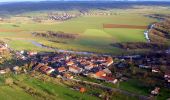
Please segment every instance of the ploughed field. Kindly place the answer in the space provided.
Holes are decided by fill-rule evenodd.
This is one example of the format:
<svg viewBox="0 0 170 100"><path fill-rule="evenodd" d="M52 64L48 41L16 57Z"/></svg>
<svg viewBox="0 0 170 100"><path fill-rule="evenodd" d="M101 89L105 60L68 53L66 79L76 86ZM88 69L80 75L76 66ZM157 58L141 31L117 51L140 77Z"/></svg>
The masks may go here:
<svg viewBox="0 0 170 100"><path fill-rule="evenodd" d="M144 26L132 25L128 25L114 24L103 24L103 28L121 28L134 29L147 29L148 26Z"/></svg>
<svg viewBox="0 0 170 100"><path fill-rule="evenodd" d="M25 13L24 13L14 17L12 15L11 18L10 18L0 22L0 38L8 43L13 49L20 50L32 50L49 51L43 48L37 47L29 41L36 41L41 44L51 47L67 50L83 51L103 53L107 53L118 54L125 53L125 50L121 49L122 48L115 47L112 45L113 43L132 42L147 42L147 41L144 36L144 32L147 28L149 24L156 21L156 19L150 18L143 15L148 14L151 12L145 13L138 14L137 11L133 10L129 10L128 14L127 11L120 10L119 13L115 10L112 11L116 13L116 14L108 16L101 15L99 16L86 16L86 15L71 19L63 21L38 22L33 21L30 19L26 17L19 17L24 15L29 16L38 16L37 13L39 12ZM73 35L72 34L76 35L76 37L74 38L64 38L60 36L54 37L50 37L36 36L33 34L34 32L41 33L47 33L48 31L57 32L63 32L63 34ZM41 13L40 15L42 16L45 15ZM63 35L66 36L68 35ZM132 51L127 51L130 52Z"/></svg>

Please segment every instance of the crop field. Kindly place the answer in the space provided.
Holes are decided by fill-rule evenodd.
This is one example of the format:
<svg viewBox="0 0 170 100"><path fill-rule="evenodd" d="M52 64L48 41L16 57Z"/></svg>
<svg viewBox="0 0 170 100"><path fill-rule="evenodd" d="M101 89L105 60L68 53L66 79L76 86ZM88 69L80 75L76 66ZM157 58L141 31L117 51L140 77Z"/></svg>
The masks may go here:
<svg viewBox="0 0 170 100"><path fill-rule="evenodd" d="M142 26L132 25L128 25L114 24L103 24L103 28L121 28L134 29L147 29L147 26Z"/></svg>

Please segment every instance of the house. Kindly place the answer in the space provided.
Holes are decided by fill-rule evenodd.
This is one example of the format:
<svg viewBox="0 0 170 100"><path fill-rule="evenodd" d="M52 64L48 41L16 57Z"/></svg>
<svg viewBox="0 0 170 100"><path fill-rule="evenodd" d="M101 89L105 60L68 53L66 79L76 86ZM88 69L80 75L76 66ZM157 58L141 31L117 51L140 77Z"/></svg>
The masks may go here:
<svg viewBox="0 0 170 100"><path fill-rule="evenodd" d="M168 83L170 83L170 70L169 70L165 72L164 76L165 80L167 80Z"/></svg>
<svg viewBox="0 0 170 100"><path fill-rule="evenodd" d="M14 68L13 66L13 71L19 71L20 70L19 66L15 66Z"/></svg>
<svg viewBox="0 0 170 100"><path fill-rule="evenodd" d="M111 77L105 76L101 76L100 79L102 80L106 80L104 81L109 82L115 84L118 82L118 79Z"/></svg>
<svg viewBox="0 0 170 100"><path fill-rule="evenodd" d="M67 73L66 73L62 76L68 79L73 79L73 76Z"/></svg>
<svg viewBox="0 0 170 100"><path fill-rule="evenodd" d="M83 70L83 69L76 66L70 66L69 69L69 71L77 74L77 73L81 73Z"/></svg>
<svg viewBox="0 0 170 100"><path fill-rule="evenodd" d="M46 70L50 67L46 66L42 66L39 70L44 73L46 73Z"/></svg>
<svg viewBox="0 0 170 100"><path fill-rule="evenodd" d="M108 62L105 63L108 68L112 63L113 65L113 61L112 57L108 57L106 61Z"/></svg>
<svg viewBox="0 0 170 100"><path fill-rule="evenodd" d="M74 63L73 61L70 61L66 63L67 66L71 66L75 64Z"/></svg>
<svg viewBox="0 0 170 100"><path fill-rule="evenodd" d="M170 78L170 70L168 71L166 71L164 77L166 78Z"/></svg>
<svg viewBox="0 0 170 100"><path fill-rule="evenodd" d="M0 17L0 21L3 21L3 18Z"/></svg>
<svg viewBox="0 0 170 100"><path fill-rule="evenodd" d="M155 89L151 91L151 94L154 95L158 95L160 91L160 89L161 88L157 87Z"/></svg>
<svg viewBox="0 0 170 100"><path fill-rule="evenodd" d="M139 68L150 69L151 67L152 66L143 65L139 65Z"/></svg>
<svg viewBox="0 0 170 100"><path fill-rule="evenodd" d="M38 55L37 54L37 52L28 52L27 54L30 56Z"/></svg>
<svg viewBox="0 0 170 100"><path fill-rule="evenodd" d="M2 45L0 45L0 53L2 53L6 51L7 51L8 48L6 46Z"/></svg>
<svg viewBox="0 0 170 100"><path fill-rule="evenodd" d="M21 61L22 60L26 60L27 58L26 57L22 55L23 56L20 56Z"/></svg>
<svg viewBox="0 0 170 100"><path fill-rule="evenodd" d="M49 75L56 70L50 67L44 72L48 75Z"/></svg>
<svg viewBox="0 0 170 100"><path fill-rule="evenodd" d="M6 71L4 70L0 70L0 74L6 74Z"/></svg>
<svg viewBox="0 0 170 100"><path fill-rule="evenodd" d="M40 63L39 65L36 66L35 69L39 69L41 72L46 74L49 75L56 70L51 67L43 65L42 67Z"/></svg>
<svg viewBox="0 0 170 100"><path fill-rule="evenodd" d="M41 63L40 63L32 69L37 70L41 69L39 68L45 65Z"/></svg>
<svg viewBox="0 0 170 100"><path fill-rule="evenodd" d="M80 87L79 91L82 93L86 92L86 88L82 87Z"/></svg>
<svg viewBox="0 0 170 100"><path fill-rule="evenodd" d="M153 73L157 73L160 72L160 68L158 67L152 67L152 71Z"/></svg>
<svg viewBox="0 0 170 100"><path fill-rule="evenodd" d="M103 69L103 71L108 75L112 74L112 72L107 68Z"/></svg>
<svg viewBox="0 0 170 100"><path fill-rule="evenodd" d="M103 71L99 71L97 72L92 76L95 78L101 79L99 78L104 77L106 76L106 73Z"/></svg>
<svg viewBox="0 0 170 100"><path fill-rule="evenodd" d="M24 54L26 52L23 50L19 52L21 53L19 54Z"/></svg>
<svg viewBox="0 0 170 100"><path fill-rule="evenodd" d="M58 70L57 68L58 72L62 73L60 72L65 72L66 70L66 68L64 67L59 67Z"/></svg>
<svg viewBox="0 0 170 100"><path fill-rule="evenodd" d="M86 70L90 70L95 67L94 66L93 64L92 64L90 64L86 66L85 67Z"/></svg>

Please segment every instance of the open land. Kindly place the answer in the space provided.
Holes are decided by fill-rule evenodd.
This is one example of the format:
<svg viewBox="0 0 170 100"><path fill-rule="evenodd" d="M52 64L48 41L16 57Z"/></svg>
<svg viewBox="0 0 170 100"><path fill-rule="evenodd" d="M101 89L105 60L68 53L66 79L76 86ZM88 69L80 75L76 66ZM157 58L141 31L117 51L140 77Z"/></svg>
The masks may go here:
<svg viewBox="0 0 170 100"><path fill-rule="evenodd" d="M40 22L40 23L32 21L32 20L26 17L18 17L19 15L18 16L14 18L12 17L1 22L0 28L1 30L1 38L5 39L9 38L10 39L16 43L21 43L19 42L23 39L26 43L25 39L30 40L34 40L40 43L45 45L50 46L61 49L74 50L81 51L85 51L101 53L108 53L117 54L117 53L121 54L121 52L116 52L119 51L126 52L118 48L110 46L111 43L124 42L146 42L145 38L143 34L146 29L147 26L153 22L157 20L144 16L144 14L140 14L136 11L132 9L129 9L124 11L122 10L112 10L112 12L116 14L108 16L104 15L86 15L75 18L73 18L69 20L57 22L56 21L50 22ZM78 38L77 38L73 40L66 39L62 39L58 38L57 40L66 42L66 44L60 43L55 43L43 38L37 37L32 36L32 32L38 32L41 31L56 31L54 32L60 31L65 32L71 34L78 34ZM114 29L108 28L103 28L103 24L125 25L127 25L120 28L117 25ZM26 15L27 16L36 16L38 15L34 15L38 12L34 12L33 14L28 13L24 14L22 14L22 16ZM14 49L21 50L20 47L13 47ZM45 10L44 12L41 12L42 16L46 14ZM90 12L98 12L94 10ZM30 49L34 49L31 45ZM148 14L152 13L150 12L148 11ZM128 29L127 26L131 26ZM9 46L12 42L9 42ZM24 19L22 20L17 20L19 19ZM136 28L131 28L135 26ZM142 8L141 11L143 10Z"/></svg>

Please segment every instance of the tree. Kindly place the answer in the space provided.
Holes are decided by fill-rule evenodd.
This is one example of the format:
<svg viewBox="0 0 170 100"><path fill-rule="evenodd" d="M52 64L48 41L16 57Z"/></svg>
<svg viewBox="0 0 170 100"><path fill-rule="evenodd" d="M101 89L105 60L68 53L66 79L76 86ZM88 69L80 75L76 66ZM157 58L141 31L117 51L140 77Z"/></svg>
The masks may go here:
<svg viewBox="0 0 170 100"><path fill-rule="evenodd" d="M166 70L166 66L160 66L160 70L163 72L167 71Z"/></svg>
<svg viewBox="0 0 170 100"><path fill-rule="evenodd" d="M131 64L130 67L131 72L132 70L132 74L136 74L136 70L137 70L135 66L133 65L135 64Z"/></svg>

